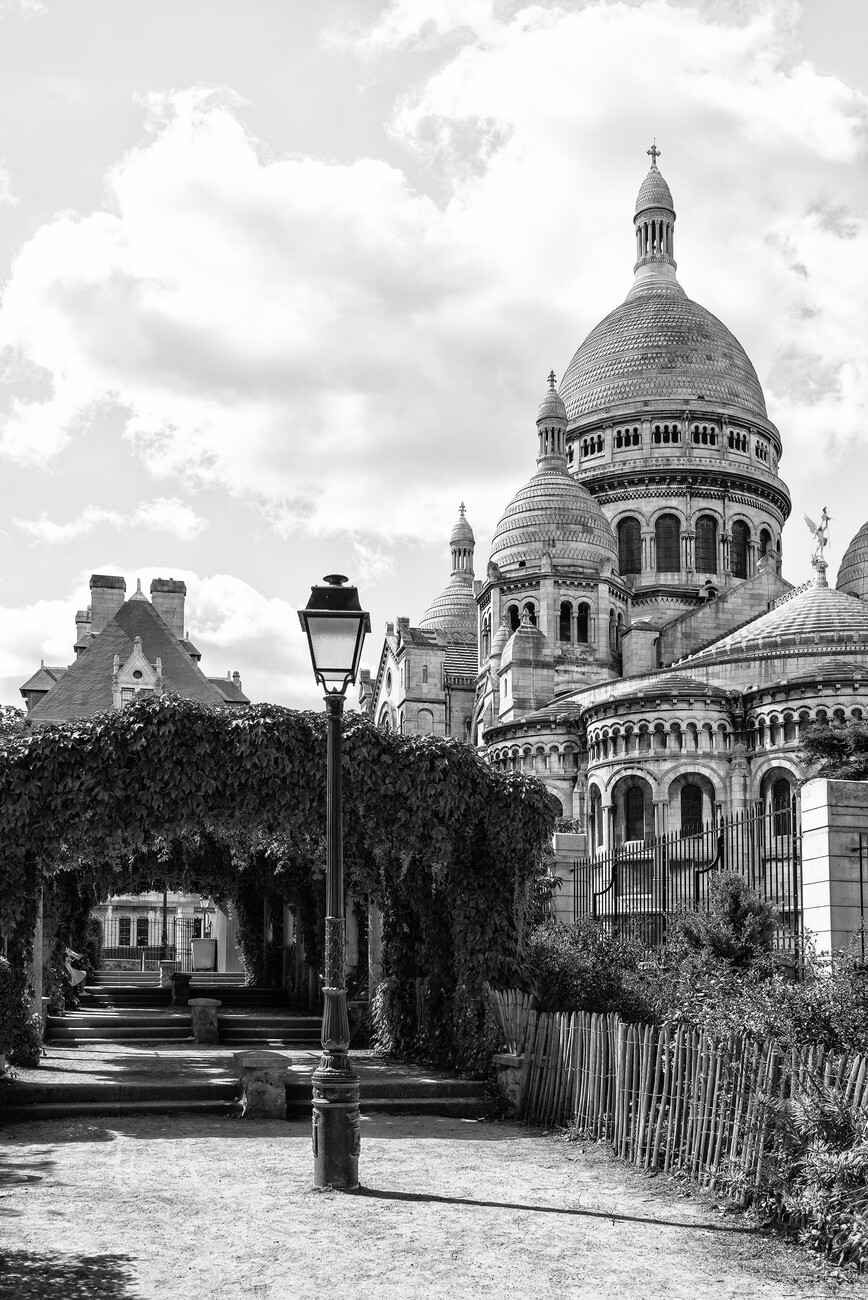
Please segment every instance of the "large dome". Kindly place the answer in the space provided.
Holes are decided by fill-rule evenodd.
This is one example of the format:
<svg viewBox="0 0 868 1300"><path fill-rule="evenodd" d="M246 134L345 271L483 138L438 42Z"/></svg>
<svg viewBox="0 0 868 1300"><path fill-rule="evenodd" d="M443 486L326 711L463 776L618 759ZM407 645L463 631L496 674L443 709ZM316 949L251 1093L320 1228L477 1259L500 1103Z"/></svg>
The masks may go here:
<svg viewBox="0 0 868 1300"><path fill-rule="evenodd" d="M539 560L547 552L553 561L564 561L595 571L610 562L617 569L617 547L612 529L600 506L587 490L564 470L543 466L514 497L505 510L495 530L490 559L502 569L522 562Z"/></svg>
<svg viewBox="0 0 868 1300"><path fill-rule="evenodd" d="M868 522L866 522L852 539L846 551L839 568L836 585L837 590L862 599L868 598Z"/></svg>
<svg viewBox="0 0 868 1300"><path fill-rule="evenodd" d="M677 282L638 284L627 299L594 328L576 352L559 386L570 421L616 405L640 406L649 402L681 407L699 400L767 424L765 400L754 368L737 338L710 312L687 297Z"/></svg>

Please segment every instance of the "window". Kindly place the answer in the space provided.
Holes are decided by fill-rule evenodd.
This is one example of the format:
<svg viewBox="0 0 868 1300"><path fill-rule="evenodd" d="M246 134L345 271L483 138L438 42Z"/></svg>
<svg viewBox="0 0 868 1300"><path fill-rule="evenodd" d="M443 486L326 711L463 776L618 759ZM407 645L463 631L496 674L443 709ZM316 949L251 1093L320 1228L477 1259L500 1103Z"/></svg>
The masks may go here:
<svg viewBox="0 0 868 1300"><path fill-rule="evenodd" d="M420 709L417 718L417 733L423 735L429 735L433 733L433 714L428 709Z"/></svg>
<svg viewBox="0 0 868 1300"><path fill-rule="evenodd" d="M643 840L645 835L645 798L643 788L635 786L627 790L624 804L625 814L625 837L626 841Z"/></svg>
<svg viewBox="0 0 868 1300"><path fill-rule="evenodd" d="M568 602L562 602L560 606L559 621L559 640L563 642L571 642L571 630L572 608Z"/></svg>
<svg viewBox="0 0 868 1300"><path fill-rule="evenodd" d="M664 424L664 425L655 425L653 430L652 437L653 443L657 445L675 443L679 442L680 438L680 431L677 425Z"/></svg>
<svg viewBox="0 0 868 1300"><path fill-rule="evenodd" d="M391 694L393 682L392 674L391 671L387 671L385 682L385 688L387 694Z"/></svg>
<svg viewBox="0 0 868 1300"><path fill-rule="evenodd" d="M428 681L428 667L425 663L422 668L422 683L427 685Z"/></svg>
<svg viewBox="0 0 868 1300"><path fill-rule="evenodd" d="M123 917L119 919L118 939L119 946L123 947L127 947L131 946L131 919L128 917Z"/></svg>
<svg viewBox="0 0 868 1300"><path fill-rule="evenodd" d="M148 921L147 917L138 917L136 920L136 946L145 948L148 944Z"/></svg>
<svg viewBox="0 0 868 1300"><path fill-rule="evenodd" d="M789 782L784 778L777 778L772 785L772 810L773 834L776 836L789 835L791 822L791 788Z"/></svg>
<svg viewBox="0 0 868 1300"><path fill-rule="evenodd" d="M681 568L680 524L678 518L673 515L663 515L658 518L655 526L656 548L656 568L658 572L679 572Z"/></svg>
<svg viewBox="0 0 868 1300"><path fill-rule="evenodd" d="M682 836L695 835L700 833L702 829L702 791L698 785L690 783L682 787L680 798L681 810L681 830Z"/></svg>
<svg viewBox="0 0 868 1300"><path fill-rule="evenodd" d="M708 573L717 573L717 522L712 516L703 516L697 521L696 530L695 557L695 567L699 572Z"/></svg>
<svg viewBox="0 0 868 1300"><path fill-rule="evenodd" d="M536 613L534 605L530 602L527 602L524 608L524 614L527 615L529 621L532 626L536 626Z"/></svg>
<svg viewBox="0 0 868 1300"><path fill-rule="evenodd" d="M761 529L759 540L759 551L761 556L770 555L774 554L771 535L768 529Z"/></svg>
<svg viewBox="0 0 868 1300"><path fill-rule="evenodd" d="M748 577L748 551L750 535L748 525L743 521L737 520L732 526L731 559L730 566L733 577L744 578Z"/></svg>
<svg viewBox="0 0 868 1300"><path fill-rule="evenodd" d="M577 641L581 643L587 643L589 639L589 622L590 608L588 604L583 602L579 605L577 613Z"/></svg>
<svg viewBox="0 0 868 1300"><path fill-rule="evenodd" d="M509 626L512 632L516 631L519 625L520 621L518 606L513 604L508 607Z"/></svg>
<svg viewBox="0 0 868 1300"><path fill-rule="evenodd" d="M634 518L628 518L621 521L618 525L619 570L622 575L641 572L641 533L639 521Z"/></svg>

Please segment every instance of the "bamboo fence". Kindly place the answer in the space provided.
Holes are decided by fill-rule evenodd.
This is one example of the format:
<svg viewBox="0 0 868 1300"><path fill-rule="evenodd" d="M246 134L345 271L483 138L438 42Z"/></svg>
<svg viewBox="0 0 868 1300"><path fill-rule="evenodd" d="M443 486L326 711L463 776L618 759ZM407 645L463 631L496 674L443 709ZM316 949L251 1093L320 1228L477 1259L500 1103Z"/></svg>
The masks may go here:
<svg viewBox="0 0 868 1300"><path fill-rule="evenodd" d="M569 1126L579 1134L608 1142L618 1156L646 1170L678 1171L711 1188L720 1186L743 1203L761 1180L773 1105L784 1100L816 1097L819 1084L838 1093L846 1104L868 1107L868 1058L828 1056L819 1045L799 1054L784 1052L773 1039L761 1043L732 1033L725 1042L713 1042L704 1031L688 1027L624 1023L615 1013L536 1013L527 994L486 989L499 1020L508 1051L522 1060L517 1110L520 1119L545 1126Z"/></svg>

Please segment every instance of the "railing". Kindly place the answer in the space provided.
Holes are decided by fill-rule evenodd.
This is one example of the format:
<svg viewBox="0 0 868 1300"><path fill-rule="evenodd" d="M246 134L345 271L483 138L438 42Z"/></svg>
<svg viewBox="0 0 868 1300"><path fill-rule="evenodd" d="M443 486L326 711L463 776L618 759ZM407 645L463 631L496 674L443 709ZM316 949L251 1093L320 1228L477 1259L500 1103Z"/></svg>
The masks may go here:
<svg viewBox="0 0 868 1300"><path fill-rule="evenodd" d="M179 970L192 970L192 939L201 935L202 917L168 917L165 937L163 933L162 917L133 916L102 918L103 939L102 962L120 962L151 966L160 959L174 960Z"/></svg>
<svg viewBox="0 0 868 1300"><path fill-rule="evenodd" d="M794 800L792 807L772 812L753 812L686 830L625 843L611 851L592 854L574 862L574 919L589 915L607 927L635 936L652 948L664 942L671 914L685 909L708 910L713 873L724 870L741 874L752 889L778 910L777 948L799 955L802 941L801 834L797 805Z"/></svg>

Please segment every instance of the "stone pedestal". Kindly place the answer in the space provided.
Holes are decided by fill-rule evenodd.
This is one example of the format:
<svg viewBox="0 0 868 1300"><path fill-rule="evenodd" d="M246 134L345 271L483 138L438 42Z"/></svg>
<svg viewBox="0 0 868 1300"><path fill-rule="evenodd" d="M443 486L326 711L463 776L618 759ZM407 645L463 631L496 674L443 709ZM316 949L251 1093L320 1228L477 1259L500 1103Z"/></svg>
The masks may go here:
<svg viewBox="0 0 868 1300"><path fill-rule="evenodd" d="M160 960L158 964L160 979L159 978L160 987L165 988L171 987L172 981L172 976L175 971L175 964L174 960Z"/></svg>
<svg viewBox="0 0 868 1300"><path fill-rule="evenodd" d="M220 1000L207 998L193 998L188 1001L191 1012L191 1022L193 1038L197 1044L215 1043L219 1042L218 1010L221 1005Z"/></svg>
<svg viewBox="0 0 868 1300"><path fill-rule="evenodd" d="M235 1059L242 1083L242 1114L249 1118L286 1118L286 1086L289 1079L290 1058L283 1054L265 1051L236 1052Z"/></svg>
<svg viewBox="0 0 868 1300"><path fill-rule="evenodd" d="M495 1066L498 1089L511 1108L515 1115L518 1111L520 1102L525 1059L523 1055L515 1055L511 1053L499 1053L494 1055L492 1059Z"/></svg>
<svg viewBox="0 0 868 1300"><path fill-rule="evenodd" d="M171 1000L173 1006L188 1006L189 992L192 976L191 972L172 971L170 978L172 996Z"/></svg>

